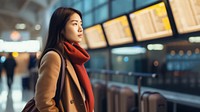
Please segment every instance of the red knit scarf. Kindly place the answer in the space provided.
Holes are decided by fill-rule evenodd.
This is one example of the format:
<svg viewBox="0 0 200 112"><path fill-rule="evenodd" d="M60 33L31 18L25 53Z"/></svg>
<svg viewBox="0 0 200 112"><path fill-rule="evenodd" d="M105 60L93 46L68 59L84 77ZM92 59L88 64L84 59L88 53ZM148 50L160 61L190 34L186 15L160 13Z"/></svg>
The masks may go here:
<svg viewBox="0 0 200 112"><path fill-rule="evenodd" d="M67 53L72 64L76 72L78 78L80 82L80 83L84 89L85 90L86 98L86 106L88 106L89 112L93 112L94 108L94 98L91 85L87 72L84 66L84 63L90 59L90 57L88 53L82 48L80 47L78 43L74 43L73 45L67 42L64 43L64 48Z"/></svg>

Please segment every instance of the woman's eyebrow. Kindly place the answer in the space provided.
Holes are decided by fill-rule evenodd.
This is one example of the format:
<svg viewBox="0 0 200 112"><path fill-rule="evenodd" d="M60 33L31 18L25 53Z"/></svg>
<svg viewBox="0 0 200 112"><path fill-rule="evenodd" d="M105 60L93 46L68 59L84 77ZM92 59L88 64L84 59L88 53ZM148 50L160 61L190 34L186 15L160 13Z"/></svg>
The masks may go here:
<svg viewBox="0 0 200 112"><path fill-rule="evenodd" d="M71 20L71 22L80 22L77 20ZM83 22L81 21L80 21L81 23Z"/></svg>

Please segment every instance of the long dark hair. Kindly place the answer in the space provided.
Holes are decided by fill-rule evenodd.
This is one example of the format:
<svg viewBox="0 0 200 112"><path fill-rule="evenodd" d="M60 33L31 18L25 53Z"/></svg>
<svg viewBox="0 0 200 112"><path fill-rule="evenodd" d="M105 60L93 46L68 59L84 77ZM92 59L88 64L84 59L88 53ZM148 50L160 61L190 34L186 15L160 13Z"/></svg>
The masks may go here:
<svg viewBox="0 0 200 112"><path fill-rule="evenodd" d="M64 41L64 37L61 33L61 32L65 27L66 24L70 18L72 14L77 13L81 18L82 20L82 15L80 11L76 10L77 9L62 7L60 7L56 9L52 15L50 21L48 35L45 47L44 48L43 52L40 57L39 62L40 65L40 62L45 53L45 49L46 50L50 48L55 48L59 50L63 55L64 53L63 43Z"/></svg>

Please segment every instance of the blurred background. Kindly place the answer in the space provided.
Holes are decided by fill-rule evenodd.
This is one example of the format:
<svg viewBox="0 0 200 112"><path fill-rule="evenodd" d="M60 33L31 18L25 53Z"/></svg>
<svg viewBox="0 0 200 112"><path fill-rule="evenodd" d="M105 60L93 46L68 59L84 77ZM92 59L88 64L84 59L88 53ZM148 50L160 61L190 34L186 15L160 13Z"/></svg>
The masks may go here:
<svg viewBox="0 0 200 112"><path fill-rule="evenodd" d="M142 78L142 88L141 92L148 91L153 91L161 93L167 100L167 112L200 112L200 24L200 0L13 0L0 0L0 60L2 67L0 85L0 112L19 112L34 93L34 85L37 79L37 59L41 52L47 36L49 22L51 15L55 9L61 6L66 7L72 7L81 11L83 15L83 24L85 37L80 45L89 52L91 59L85 65L88 71L95 93L95 98L99 95L99 88L94 85L101 84L101 91L105 91L99 96L103 96L103 100L97 98L95 101L96 112L136 112L131 108L138 107L138 101L136 97L138 97L137 80L138 76L133 75L138 73L145 74L149 74ZM108 89L113 85L123 88L125 86L130 88L136 96L132 102L132 106L127 106L125 110L121 110L115 105L114 110L110 109L112 106L108 97ZM15 71L12 89L10 91L7 86L7 78L3 64L6 60L11 52L17 64ZM150 74L158 74L158 78L152 78Z"/></svg>

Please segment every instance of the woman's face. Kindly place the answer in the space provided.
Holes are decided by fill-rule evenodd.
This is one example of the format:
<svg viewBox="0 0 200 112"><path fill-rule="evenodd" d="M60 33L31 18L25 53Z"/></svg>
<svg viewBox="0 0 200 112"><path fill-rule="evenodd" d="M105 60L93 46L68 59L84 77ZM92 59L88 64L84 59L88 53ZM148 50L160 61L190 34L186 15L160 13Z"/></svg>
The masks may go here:
<svg viewBox="0 0 200 112"><path fill-rule="evenodd" d="M64 35L68 42L69 41L70 43L74 43L74 42L78 43L82 41L83 35L82 21L80 17L77 13L73 13L75 14L72 14L70 18L66 24L64 30Z"/></svg>

